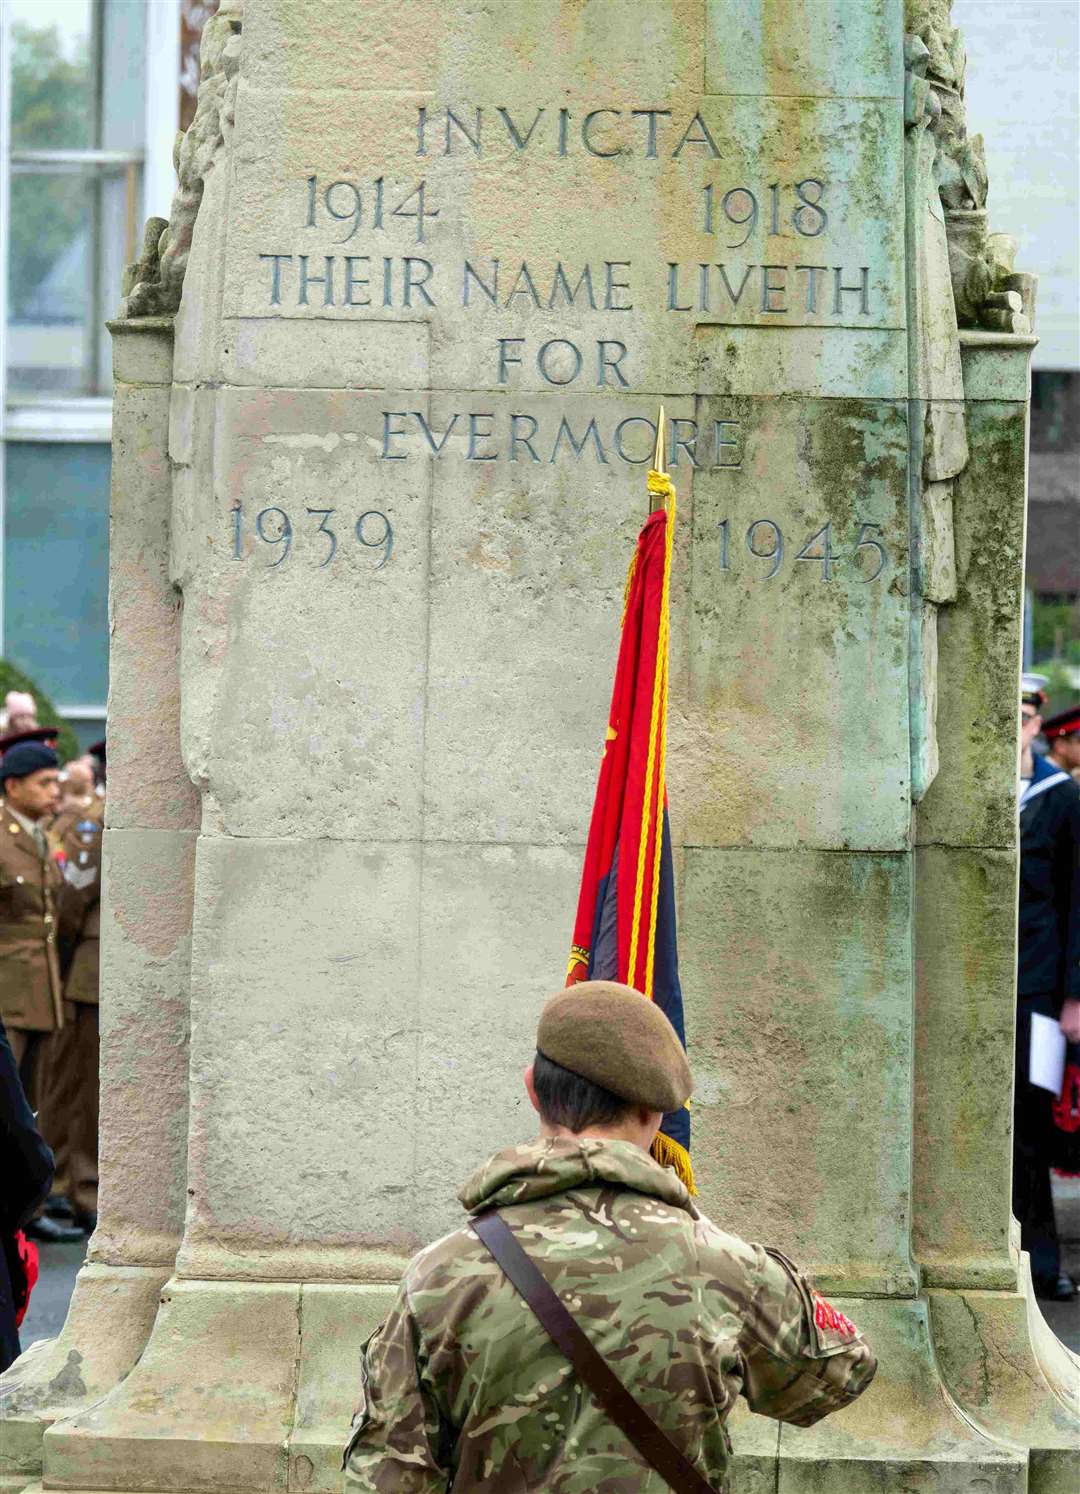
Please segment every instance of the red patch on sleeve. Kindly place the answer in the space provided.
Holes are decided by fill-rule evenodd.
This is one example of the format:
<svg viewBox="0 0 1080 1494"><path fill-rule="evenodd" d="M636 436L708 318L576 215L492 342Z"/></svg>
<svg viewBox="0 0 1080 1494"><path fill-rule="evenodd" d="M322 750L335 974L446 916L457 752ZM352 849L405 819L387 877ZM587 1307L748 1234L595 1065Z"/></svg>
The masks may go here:
<svg viewBox="0 0 1080 1494"><path fill-rule="evenodd" d="M815 1307L815 1321L818 1328L824 1330L829 1330L840 1333L844 1337L854 1337L858 1331L855 1326L844 1314L840 1312L816 1293L814 1293Z"/></svg>

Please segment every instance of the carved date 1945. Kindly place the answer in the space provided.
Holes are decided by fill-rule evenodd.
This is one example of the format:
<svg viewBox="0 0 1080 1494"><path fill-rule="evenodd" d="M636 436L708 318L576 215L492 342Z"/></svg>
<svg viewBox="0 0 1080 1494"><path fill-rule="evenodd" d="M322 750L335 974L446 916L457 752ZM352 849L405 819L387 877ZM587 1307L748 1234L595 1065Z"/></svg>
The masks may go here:
<svg viewBox="0 0 1080 1494"><path fill-rule="evenodd" d="M793 558L795 562L813 562L821 565L820 580L827 582L834 579L834 568L839 564L850 563L855 566L858 580L871 583L880 576L888 560L888 554L880 535L883 526L868 521L860 524L853 549L849 552L833 550L832 521L826 523L808 537ZM780 573L785 561L785 537L781 526L772 518L756 518L748 525L744 537L745 549L754 560L769 563L762 579L771 581ZM724 518L719 524L719 569L726 572L732 569L730 521Z"/></svg>

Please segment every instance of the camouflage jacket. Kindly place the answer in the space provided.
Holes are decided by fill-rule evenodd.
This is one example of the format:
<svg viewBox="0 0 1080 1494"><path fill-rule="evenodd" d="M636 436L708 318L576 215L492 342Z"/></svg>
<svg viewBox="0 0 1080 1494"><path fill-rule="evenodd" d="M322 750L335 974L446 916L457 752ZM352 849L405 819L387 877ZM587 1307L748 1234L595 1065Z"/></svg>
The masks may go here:
<svg viewBox="0 0 1080 1494"><path fill-rule="evenodd" d="M572 1138L539 1141L497 1152L459 1194L470 1214L498 1206L520 1243L639 1402L718 1489L725 1487L730 1457L725 1421L739 1393L755 1412L806 1427L857 1397L875 1374L876 1360L851 1323L819 1298L784 1256L723 1233L698 1212L677 1176L630 1143ZM349 1494L428 1494L482 1490L501 1494L666 1494L667 1486L603 1414L473 1232L465 1227L419 1252L407 1269L391 1314L364 1347L360 1399L344 1461Z"/></svg>

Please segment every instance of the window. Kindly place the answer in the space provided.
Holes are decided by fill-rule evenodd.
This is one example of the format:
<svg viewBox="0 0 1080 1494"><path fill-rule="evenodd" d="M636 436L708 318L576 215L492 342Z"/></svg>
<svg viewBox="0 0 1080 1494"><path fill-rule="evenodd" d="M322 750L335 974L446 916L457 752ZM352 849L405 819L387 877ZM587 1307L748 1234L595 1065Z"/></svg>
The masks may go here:
<svg viewBox="0 0 1080 1494"><path fill-rule="evenodd" d="M180 105L180 0L0 0L0 408L4 417L0 457L0 534L3 540L0 653L38 679L85 738L100 737L107 683L107 539L111 409L111 342L104 323L118 308L122 267L138 255L145 217L168 214L173 189L172 148Z"/></svg>
<svg viewBox="0 0 1080 1494"><path fill-rule="evenodd" d="M7 383L9 400L38 395L108 395L111 356L104 321L115 307L122 265L135 257L140 225L144 122L146 8L140 4L107 4L100 0L7 0L10 32L10 174L9 197Z"/></svg>

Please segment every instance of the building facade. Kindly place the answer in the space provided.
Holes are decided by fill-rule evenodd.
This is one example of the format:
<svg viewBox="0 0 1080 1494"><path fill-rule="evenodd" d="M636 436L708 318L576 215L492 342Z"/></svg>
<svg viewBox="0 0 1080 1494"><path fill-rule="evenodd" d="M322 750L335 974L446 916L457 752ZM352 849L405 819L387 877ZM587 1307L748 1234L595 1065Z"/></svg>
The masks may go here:
<svg viewBox="0 0 1080 1494"><path fill-rule="evenodd" d="M174 182L169 164L174 133L190 121L198 85L198 39L218 0L4 0L0 18L0 403L3 416L0 468L0 655L35 677L86 743L102 733L108 682L107 590L112 361L105 321L116 309L122 265L135 257L146 216L168 214ZM1080 199L1077 187L1078 0L954 0L953 15L969 50L968 119L986 132L992 224L1023 224L1019 261L1040 271L1033 397L1027 566L1029 597L1026 661L1036 665L1059 661L1059 691L1080 680Z"/></svg>
<svg viewBox="0 0 1080 1494"><path fill-rule="evenodd" d="M967 119L985 134L991 225L1020 226L1018 262L1039 271L1036 330L1040 340L1033 361L1026 573L1028 600L1024 662L1051 673L1055 707L1080 696L1080 200L1077 153L1080 106L1080 7L1075 0L954 0L952 17L963 33L968 56Z"/></svg>
<svg viewBox="0 0 1080 1494"><path fill-rule="evenodd" d="M108 541L111 420L111 348L104 321L116 311L122 265L135 256L146 215L168 213L172 194L171 147L181 117L181 0L4 0L0 15L0 402L3 416L0 491L3 556L0 603L0 655L33 677L87 743L103 733L108 683Z"/></svg>

